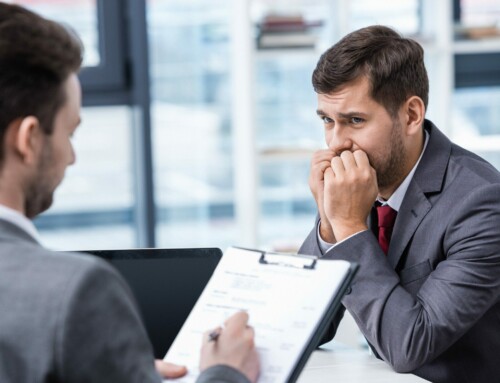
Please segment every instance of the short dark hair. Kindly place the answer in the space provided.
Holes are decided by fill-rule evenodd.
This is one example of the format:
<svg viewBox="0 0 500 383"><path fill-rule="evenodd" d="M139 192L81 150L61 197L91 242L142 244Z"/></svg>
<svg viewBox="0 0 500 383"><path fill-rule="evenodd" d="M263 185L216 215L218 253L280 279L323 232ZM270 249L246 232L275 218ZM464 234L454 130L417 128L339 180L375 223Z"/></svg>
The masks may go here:
<svg viewBox="0 0 500 383"><path fill-rule="evenodd" d="M424 53L422 47L414 40L402 36L390 28L383 26L376 25L360 29L347 35L329 49L321 56L312 76L312 81L315 91L320 94L327 94L336 90L361 76L365 76L369 79L371 86L371 97L385 108L393 118L401 106L409 97L416 95L422 99L426 108L428 103L429 82L424 63Z"/></svg>
<svg viewBox="0 0 500 383"><path fill-rule="evenodd" d="M55 22L44 18L30 11L19 6L0 2L0 144L0 161L3 160L3 144L5 132L8 126L17 119L32 115L38 118L43 131L48 134L52 134L54 118L57 112L66 100L66 96L63 85L70 74L78 71L82 62L83 49L81 42L74 32Z"/></svg>

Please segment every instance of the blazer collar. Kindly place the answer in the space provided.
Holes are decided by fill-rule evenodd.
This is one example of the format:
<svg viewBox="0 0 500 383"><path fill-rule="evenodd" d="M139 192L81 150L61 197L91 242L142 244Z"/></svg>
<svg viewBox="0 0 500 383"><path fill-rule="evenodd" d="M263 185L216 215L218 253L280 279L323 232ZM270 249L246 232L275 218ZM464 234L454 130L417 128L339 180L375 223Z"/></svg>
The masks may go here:
<svg viewBox="0 0 500 383"><path fill-rule="evenodd" d="M443 186L445 176L451 152L452 144L450 140L429 120L425 120L424 124L424 128L430 135L428 145L417 168L412 181L418 185L423 193L429 193L440 192ZM407 193L410 191L411 183Z"/></svg>
<svg viewBox="0 0 500 383"><path fill-rule="evenodd" d="M18 240L32 242L33 244L40 245L32 236L18 226L12 223L2 219L0 219L0 241L14 241Z"/></svg>
<svg viewBox="0 0 500 383"><path fill-rule="evenodd" d="M439 193L442 189L451 152L452 145L450 140L439 131L432 122L425 120L424 127L429 134L429 142L405 195L395 223L394 229L387 257L389 262L393 268L396 268L406 247L423 219L431 209L432 205L428 198L428 194L433 193Z"/></svg>

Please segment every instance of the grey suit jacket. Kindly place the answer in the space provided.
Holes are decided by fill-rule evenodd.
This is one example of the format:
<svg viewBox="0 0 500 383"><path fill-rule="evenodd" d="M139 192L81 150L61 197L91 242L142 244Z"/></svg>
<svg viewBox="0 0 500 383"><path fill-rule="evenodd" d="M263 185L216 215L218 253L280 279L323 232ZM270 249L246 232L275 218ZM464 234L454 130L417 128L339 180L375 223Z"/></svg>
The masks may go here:
<svg viewBox="0 0 500 383"><path fill-rule="evenodd" d="M106 263L96 258L86 255L56 253L43 248L23 230L8 222L0 220L0 382L5 383L63 382L68 383L87 382L162 382L155 370L153 353L130 290L121 277ZM216 366L205 371L200 377L199 382L249 382L246 378L236 370L223 366Z"/></svg>
<svg viewBox="0 0 500 383"><path fill-rule="evenodd" d="M372 230L360 233L341 243L325 254L324 258L343 259L359 263L361 267L353 282L351 292L343 298L343 304L352 315L364 335L379 355L398 372L410 372L434 382L500 382L500 174L486 161L452 143L430 122L426 120L425 128L430 134L428 146L417 168L405 196L396 220L388 255L384 255ZM300 253L321 255L315 227L300 248ZM343 312L330 327L329 338L333 337Z"/></svg>

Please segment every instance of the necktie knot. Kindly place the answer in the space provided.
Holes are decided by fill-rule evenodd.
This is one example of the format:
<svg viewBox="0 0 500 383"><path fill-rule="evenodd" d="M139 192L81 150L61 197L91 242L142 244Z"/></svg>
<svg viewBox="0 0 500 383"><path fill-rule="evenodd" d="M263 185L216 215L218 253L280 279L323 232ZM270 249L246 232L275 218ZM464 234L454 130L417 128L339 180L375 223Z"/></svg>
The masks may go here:
<svg viewBox="0 0 500 383"><path fill-rule="evenodd" d="M377 208L378 220L378 226L381 227L387 228L391 228L395 225L394 224L397 214L397 212L388 205L383 205L385 206L378 206Z"/></svg>

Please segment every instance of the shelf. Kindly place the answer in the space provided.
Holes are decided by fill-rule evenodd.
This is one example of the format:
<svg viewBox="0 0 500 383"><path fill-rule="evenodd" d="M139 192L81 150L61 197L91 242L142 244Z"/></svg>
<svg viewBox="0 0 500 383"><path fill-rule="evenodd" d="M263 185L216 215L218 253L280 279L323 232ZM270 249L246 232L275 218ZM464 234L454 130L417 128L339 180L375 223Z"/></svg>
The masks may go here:
<svg viewBox="0 0 500 383"><path fill-rule="evenodd" d="M324 149L324 147L311 147L291 146L289 147L272 147L259 150L259 159L266 162L270 161L295 160L310 160L311 156L318 150Z"/></svg>
<svg viewBox="0 0 500 383"><path fill-rule="evenodd" d="M453 47L453 52L457 54L466 54L487 53L500 52L500 38L487 38L489 39L466 40L458 41L454 42Z"/></svg>
<svg viewBox="0 0 500 383"><path fill-rule="evenodd" d="M260 59L273 60L283 58L284 55L287 58L293 57L312 58L319 59L321 52L316 48L272 48L260 49L256 48L255 52L255 56Z"/></svg>

